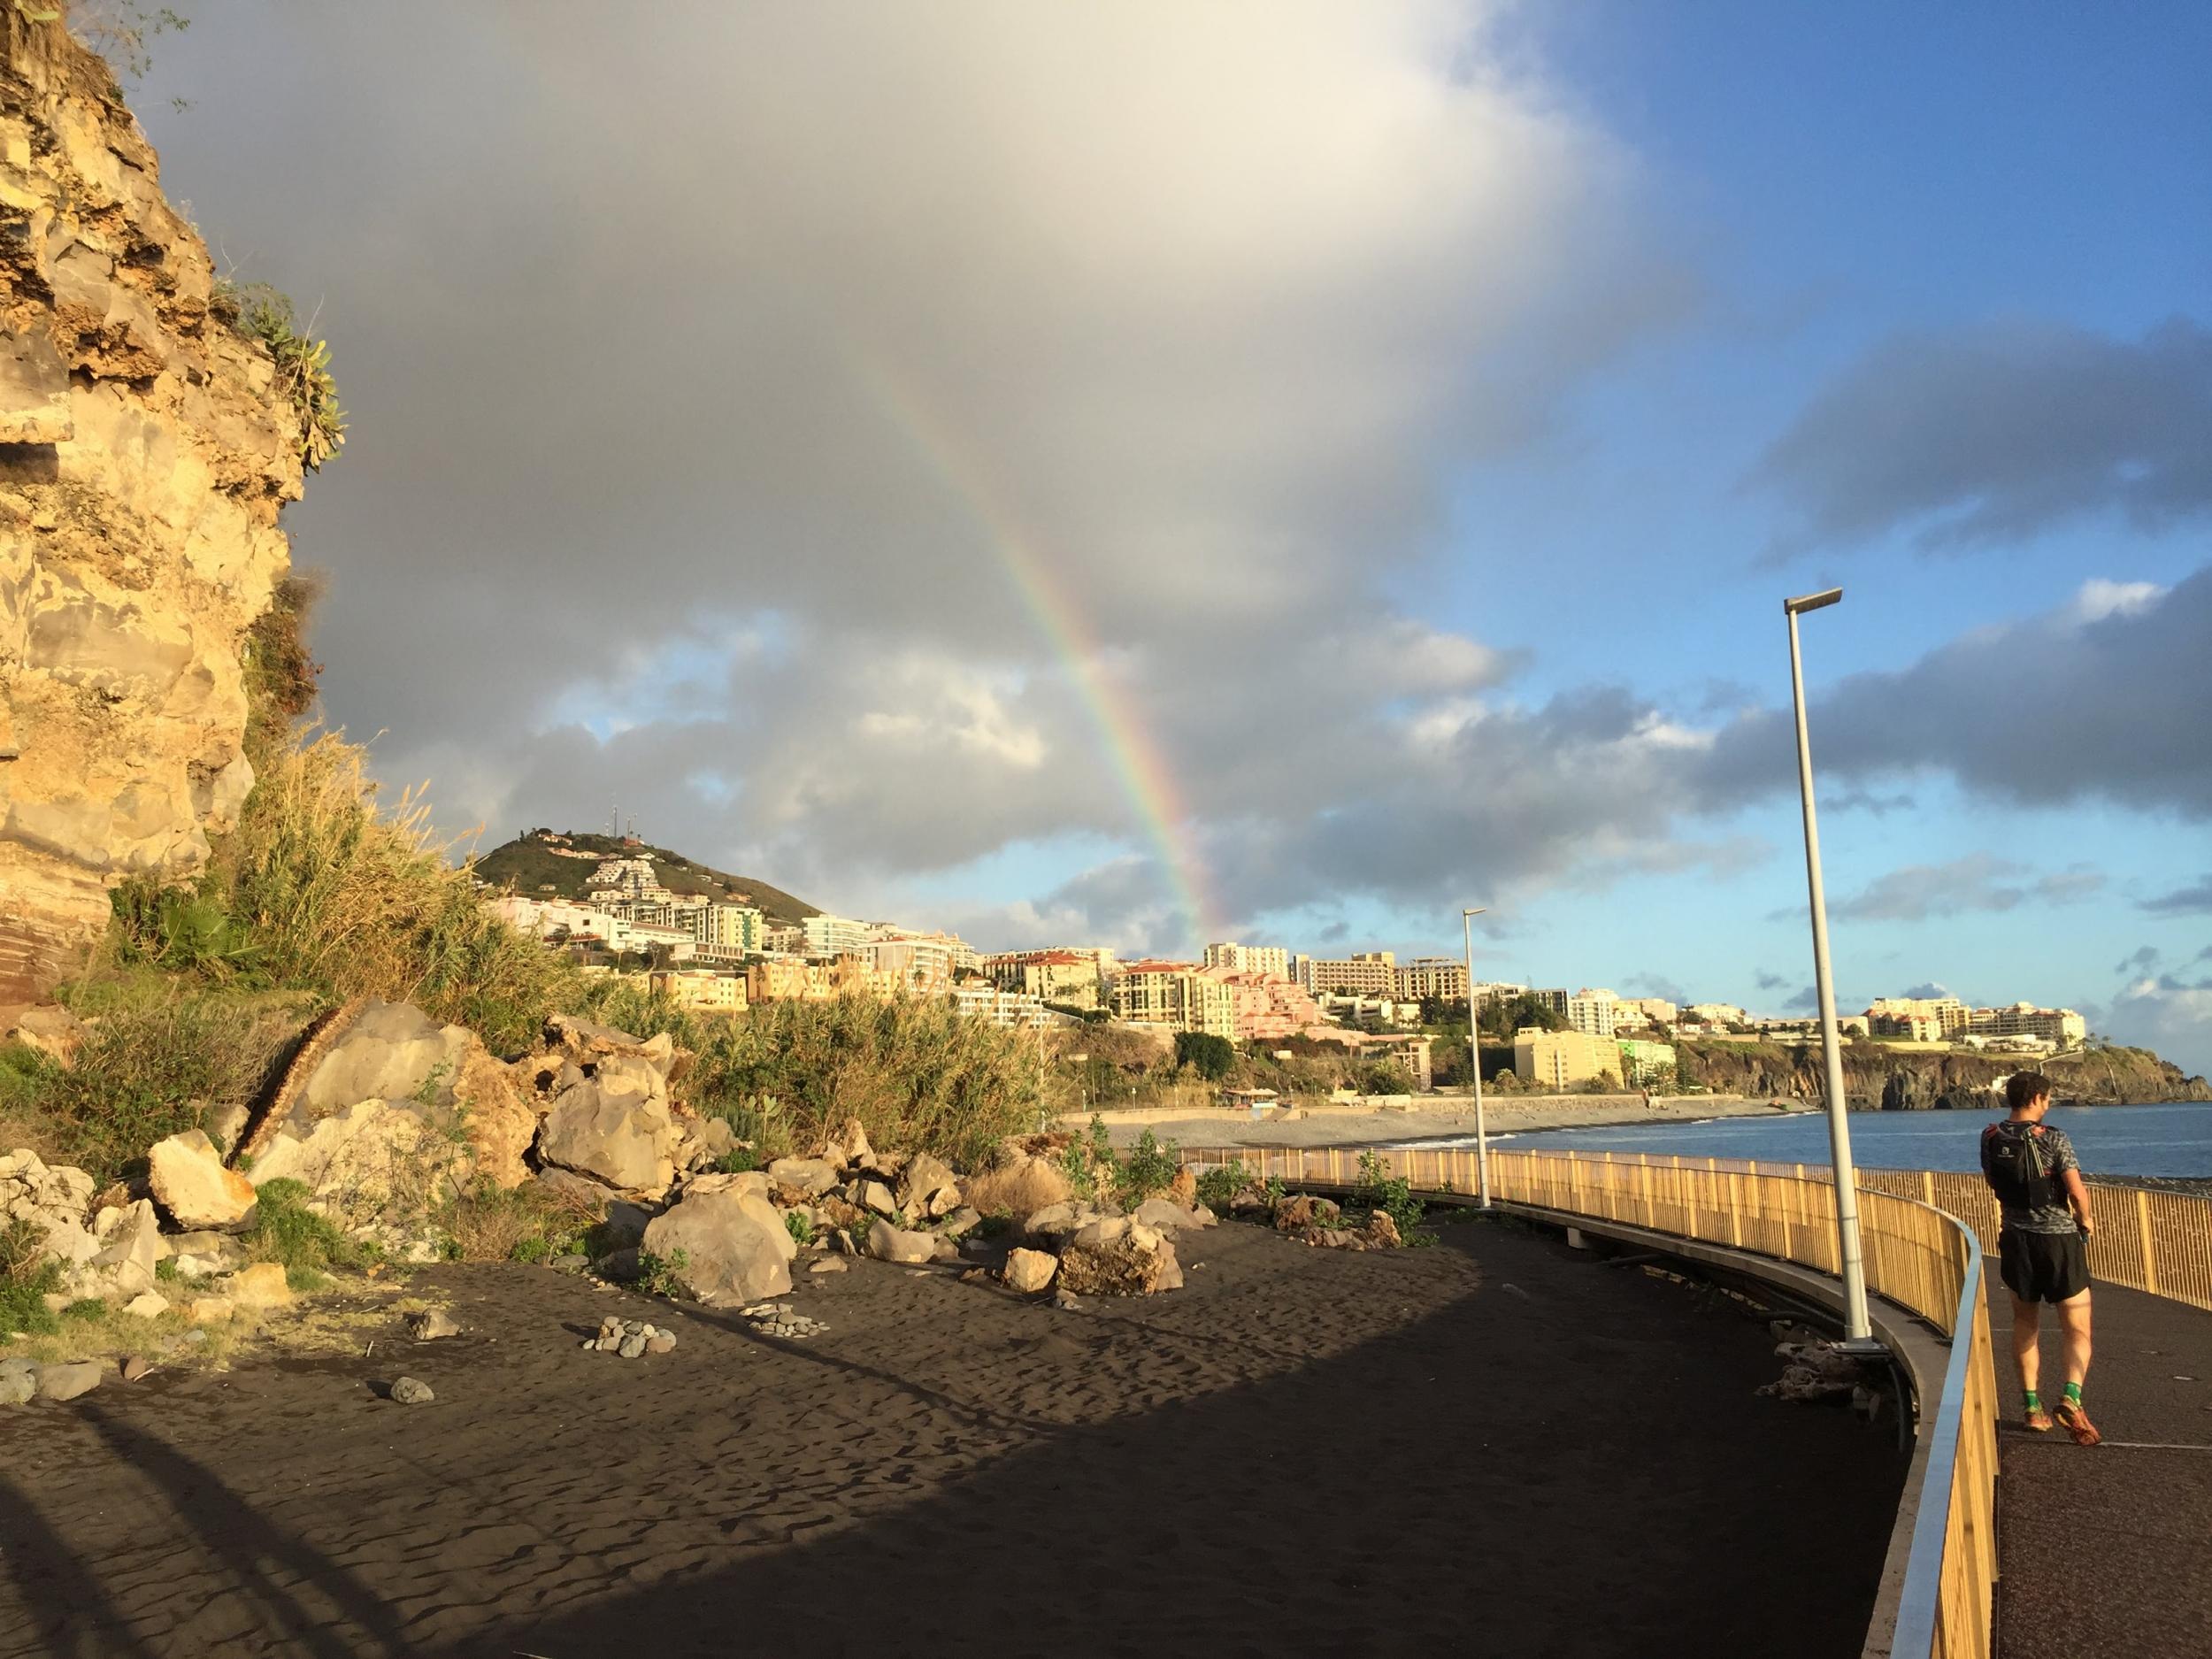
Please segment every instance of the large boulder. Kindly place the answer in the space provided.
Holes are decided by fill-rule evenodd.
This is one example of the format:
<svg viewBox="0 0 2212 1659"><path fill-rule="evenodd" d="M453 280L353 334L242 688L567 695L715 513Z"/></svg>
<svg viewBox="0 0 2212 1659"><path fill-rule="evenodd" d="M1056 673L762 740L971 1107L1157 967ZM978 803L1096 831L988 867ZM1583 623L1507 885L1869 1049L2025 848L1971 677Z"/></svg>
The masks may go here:
<svg viewBox="0 0 2212 1659"><path fill-rule="evenodd" d="M710 1305L751 1302L790 1292L792 1284L788 1265L797 1248L773 1207L753 1192L733 1187L710 1192L688 1191L682 1201L653 1219L644 1230L642 1249L669 1265L672 1274L692 1296Z"/></svg>
<svg viewBox="0 0 2212 1659"><path fill-rule="evenodd" d="M417 1221L467 1179L472 1168L467 1146L449 1129L432 1125L431 1109L368 1099L317 1121L303 1137L294 1129L281 1133L265 1144L248 1174L257 1189L279 1178L300 1181L334 1217L354 1226L381 1220L406 1225Z"/></svg>
<svg viewBox="0 0 2212 1659"><path fill-rule="evenodd" d="M878 1260L910 1265L929 1263L939 1259L938 1239L932 1233L902 1230L879 1217L869 1225L865 1240L865 1253Z"/></svg>
<svg viewBox="0 0 2212 1659"><path fill-rule="evenodd" d="M0 1042L15 1042L31 1049L65 1070L71 1067L89 1031L85 1023L67 1009L54 1003L15 1010L0 1017Z"/></svg>
<svg viewBox="0 0 2212 1659"><path fill-rule="evenodd" d="M559 1056L585 1067L608 1057L628 1057L644 1060L665 1083L679 1080L687 1071L694 1057L687 1050L679 1049L666 1032L646 1040L575 1016L556 1014L548 1020L543 1035L546 1053Z"/></svg>
<svg viewBox="0 0 2212 1659"><path fill-rule="evenodd" d="M1171 1234L1185 1232L1194 1232L1217 1224L1217 1217L1205 1208L1187 1209L1167 1198L1158 1197L1144 1201L1132 1214L1132 1219Z"/></svg>
<svg viewBox="0 0 2212 1659"><path fill-rule="evenodd" d="M48 1166L32 1150L20 1148L0 1156L0 1225L27 1221L43 1234L45 1253L60 1258L66 1267L89 1260L100 1248L99 1241L85 1224L94 1192L94 1182L87 1171L70 1166Z"/></svg>
<svg viewBox="0 0 2212 1659"><path fill-rule="evenodd" d="M961 1190L952 1169L933 1155L925 1152L913 1155L899 1173L896 1191L902 1209L910 1215L939 1217L957 1208L962 1201Z"/></svg>
<svg viewBox="0 0 2212 1659"><path fill-rule="evenodd" d="M150 1181L156 1203L181 1228L196 1231L241 1228L255 1213L257 1192L247 1177L225 1167L212 1141L196 1128L156 1143L149 1151Z"/></svg>
<svg viewBox="0 0 2212 1659"><path fill-rule="evenodd" d="M472 1031L458 1025L443 1025L409 1003L369 1001L334 1041L299 1090L286 1128L297 1137L310 1134L320 1121L364 1101L411 1105L446 1137L470 1147L472 1171L503 1187L515 1187L529 1174L524 1157L536 1131L536 1118L507 1071Z"/></svg>
<svg viewBox="0 0 2212 1659"><path fill-rule="evenodd" d="M1182 1273L1172 1243L1161 1239L1148 1250L1134 1237L1126 1235L1112 1243L1098 1247L1069 1246L1059 1256L1058 1286L1072 1295L1136 1295L1181 1288Z"/></svg>
<svg viewBox="0 0 2212 1659"><path fill-rule="evenodd" d="M1058 1259L1048 1252L1017 1248L1010 1252L1002 1271L1002 1279L1008 1288L1024 1294L1039 1293L1049 1287L1059 1266Z"/></svg>
<svg viewBox="0 0 2212 1659"><path fill-rule="evenodd" d="M234 1274L226 1287L229 1304L234 1309L264 1310L288 1305L295 1300L284 1267L280 1263L267 1262L250 1265Z"/></svg>
<svg viewBox="0 0 2212 1659"><path fill-rule="evenodd" d="M621 1190L664 1194L673 1178L673 1122L667 1104L664 1080L646 1061L633 1056L610 1056L595 1062L589 1075L572 1062L565 1067L536 1141L540 1162L570 1169Z"/></svg>
<svg viewBox="0 0 2212 1659"><path fill-rule="evenodd" d="M65 1272L62 1287L71 1297L126 1301L154 1286L157 1263L166 1254L153 1203L142 1198L125 1205L104 1208L95 1220L93 1231L99 1248L88 1259Z"/></svg>
<svg viewBox="0 0 2212 1659"><path fill-rule="evenodd" d="M826 1159L787 1158L772 1160L765 1171L773 1185L810 1197L826 1193L840 1183L840 1171Z"/></svg>

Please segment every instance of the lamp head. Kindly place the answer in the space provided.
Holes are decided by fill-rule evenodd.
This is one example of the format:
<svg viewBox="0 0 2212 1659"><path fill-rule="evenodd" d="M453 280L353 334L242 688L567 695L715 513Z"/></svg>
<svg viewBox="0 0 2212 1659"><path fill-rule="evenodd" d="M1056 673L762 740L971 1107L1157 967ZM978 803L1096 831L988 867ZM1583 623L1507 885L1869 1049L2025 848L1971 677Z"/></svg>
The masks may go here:
<svg viewBox="0 0 2212 1659"><path fill-rule="evenodd" d="M1795 615L1826 607L1840 602L1844 590L1840 587L1813 594L1785 600L1785 609L1787 613Z"/></svg>

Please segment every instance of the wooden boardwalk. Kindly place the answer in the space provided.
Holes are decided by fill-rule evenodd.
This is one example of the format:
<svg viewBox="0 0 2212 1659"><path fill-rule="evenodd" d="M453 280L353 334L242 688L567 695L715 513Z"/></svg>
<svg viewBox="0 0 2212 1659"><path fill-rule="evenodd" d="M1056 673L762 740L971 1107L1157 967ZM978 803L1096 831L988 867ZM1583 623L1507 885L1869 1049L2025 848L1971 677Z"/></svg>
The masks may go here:
<svg viewBox="0 0 2212 1659"><path fill-rule="evenodd" d="M2212 1313L2106 1282L2094 1285L2095 1344L2085 1400L2107 1444L2078 1448L2062 1431L2033 1435L2019 1425L2020 1386L2011 1353L2011 1300L1992 1271L1989 1279L1990 1321L2001 1390L1998 1630L2000 1659L2115 1659L2117 1655L2212 1656ZM2062 1376L2054 1318L2043 1319L2043 1397L2055 1402Z"/></svg>

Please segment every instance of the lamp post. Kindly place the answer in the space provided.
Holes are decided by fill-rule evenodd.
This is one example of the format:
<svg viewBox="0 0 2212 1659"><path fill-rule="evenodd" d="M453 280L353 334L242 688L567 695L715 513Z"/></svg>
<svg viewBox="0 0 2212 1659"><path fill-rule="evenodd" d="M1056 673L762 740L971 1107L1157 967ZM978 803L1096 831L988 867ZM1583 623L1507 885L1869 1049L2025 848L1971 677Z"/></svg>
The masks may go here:
<svg viewBox="0 0 2212 1659"><path fill-rule="evenodd" d="M1834 1185L1839 1252L1844 1290L1847 1348L1878 1348L1870 1334L1845 1087L1835 1009L1803 688L1798 616L1840 602L1841 588L1784 601L1789 639L1796 740L1802 810L1817 1004L1821 1025Z"/></svg>
<svg viewBox="0 0 2212 1659"><path fill-rule="evenodd" d="M1479 1207L1487 1210L1491 1205L1487 1164L1486 1139L1479 1063L1479 1042L1471 956L1471 917L1486 912L1486 906L1463 910L1463 927L1468 981L1467 998L1470 1020L1471 1070L1477 1128Z"/></svg>

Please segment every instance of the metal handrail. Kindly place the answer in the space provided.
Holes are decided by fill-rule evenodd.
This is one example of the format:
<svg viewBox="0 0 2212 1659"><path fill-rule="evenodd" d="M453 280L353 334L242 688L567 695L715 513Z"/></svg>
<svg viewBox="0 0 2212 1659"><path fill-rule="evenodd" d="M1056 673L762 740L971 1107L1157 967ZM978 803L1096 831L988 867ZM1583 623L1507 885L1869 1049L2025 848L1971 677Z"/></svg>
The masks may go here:
<svg viewBox="0 0 2212 1659"><path fill-rule="evenodd" d="M1957 1227L1966 1248L1963 1279L1948 1356L1937 1401L1921 1414L1922 1432L1928 1434L1928 1455L1922 1469L1917 1506L1889 1650L1903 1654L1948 1654L1950 1647L1938 1645L1943 1622L1947 1556L1952 1546L1952 1519L1977 1349L1985 1350L1986 1325L1981 1248L1971 1229L1947 1216ZM1988 1654L1991 1644L1985 1640L1979 1652Z"/></svg>

